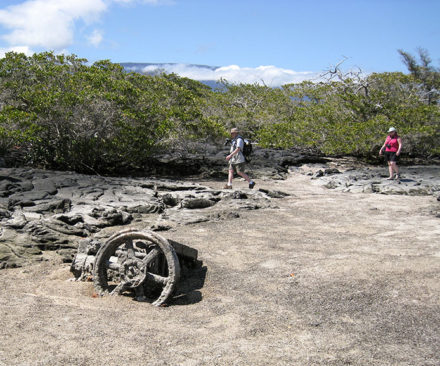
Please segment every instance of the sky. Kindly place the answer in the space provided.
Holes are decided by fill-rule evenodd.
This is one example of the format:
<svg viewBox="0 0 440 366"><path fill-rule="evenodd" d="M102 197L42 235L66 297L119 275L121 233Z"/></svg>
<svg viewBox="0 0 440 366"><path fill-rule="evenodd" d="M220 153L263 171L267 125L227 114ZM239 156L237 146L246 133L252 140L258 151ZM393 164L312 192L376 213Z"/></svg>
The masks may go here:
<svg viewBox="0 0 440 366"><path fill-rule="evenodd" d="M435 67L440 66L440 0L0 0L0 58L10 51L22 52L28 55L45 51L76 55L91 62L107 59L113 62L170 63L165 70L198 80L223 78L231 82L257 83L275 86L305 80L316 80L325 72L341 62L341 70L360 69L363 73L407 71L398 52L401 48L417 57L419 47L427 50ZM205 65L219 67L211 70L193 65Z"/></svg>

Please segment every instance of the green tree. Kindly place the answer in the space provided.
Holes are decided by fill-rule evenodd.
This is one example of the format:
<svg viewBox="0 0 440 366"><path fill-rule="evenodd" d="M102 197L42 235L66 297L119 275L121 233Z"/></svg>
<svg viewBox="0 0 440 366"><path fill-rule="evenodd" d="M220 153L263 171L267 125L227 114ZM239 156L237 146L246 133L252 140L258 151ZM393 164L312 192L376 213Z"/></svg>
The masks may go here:
<svg viewBox="0 0 440 366"><path fill-rule="evenodd" d="M47 52L28 56L11 52L0 60L0 153L5 154L19 150L28 164L50 168L111 173L121 169L142 169L156 153L167 151L173 154L204 153L208 148L208 143L220 143L231 127L237 126L245 136L254 140L262 147L312 149L327 154L349 154L362 157L376 156L379 145L383 142L384 133L390 125L394 125L405 140L404 153L427 156L440 153L439 69L433 67L426 51L420 51L420 63L407 53L399 50L410 73L376 73L366 76L361 70L341 71L339 65L326 73L327 78L320 82L305 82L274 88L256 84L234 84L221 79L221 88L214 90L199 82L172 74L158 73L152 76L126 72L120 65L103 60L87 66L87 61L74 55L64 56Z"/></svg>
<svg viewBox="0 0 440 366"><path fill-rule="evenodd" d="M204 116L201 110L207 91L205 86L197 82L171 75L148 76L125 72L121 66L104 59L88 67L85 60L73 56L61 56L48 52L27 57L22 54L9 53L0 62L0 83L2 90L0 97L0 139L3 150L19 145L26 154L27 162L51 168L83 170L105 171L124 166L138 168L147 163L150 156L159 150L177 146L184 141L204 138L215 134L218 129L214 121Z"/></svg>
<svg viewBox="0 0 440 366"><path fill-rule="evenodd" d="M440 93L440 68L432 66L432 61L427 50L419 47L418 52L420 62L418 62L415 57L411 54L402 50L398 50L398 51L402 58L402 60L408 69L409 72L413 75L416 80L420 81L423 87L423 96L426 100L427 104L431 105L439 103Z"/></svg>

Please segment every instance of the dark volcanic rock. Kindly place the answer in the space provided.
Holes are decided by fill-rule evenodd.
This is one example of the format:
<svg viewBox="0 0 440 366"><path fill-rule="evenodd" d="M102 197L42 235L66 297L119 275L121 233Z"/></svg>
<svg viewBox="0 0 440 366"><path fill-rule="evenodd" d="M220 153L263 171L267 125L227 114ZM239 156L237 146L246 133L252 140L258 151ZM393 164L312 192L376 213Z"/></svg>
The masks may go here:
<svg viewBox="0 0 440 366"><path fill-rule="evenodd" d="M16 214L15 212L10 220L6 220L4 223L5 226L15 229L22 229L27 223L28 222L24 214L20 212L17 212ZM10 216L8 217L11 217L11 213L9 214Z"/></svg>
<svg viewBox="0 0 440 366"><path fill-rule="evenodd" d="M4 219L5 218L9 218L11 217L11 213L7 210L5 209L1 209L0 207L0 220Z"/></svg>
<svg viewBox="0 0 440 366"><path fill-rule="evenodd" d="M15 193L20 192L29 191L33 189L33 184L29 181L23 181L18 178L12 177L0 176L0 197L7 197Z"/></svg>
<svg viewBox="0 0 440 366"><path fill-rule="evenodd" d="M193 209L201 209L213 206L215 202L211 200L202 198L188 198L190 199L186 199L181 202L181 206L182 208Z"/></svg>
<svg viewBox="0 0 440 366"><path fill-rule="evenodd" d="M179 200L171 194L169 193L162 195L161 197L164 204L171 207L177 206L179 202Z"/></svg>
<svg viewBox="0 0 440 366"><path fill-rule="evenodd" d="M261 188L258 190L264 193L268 196L272 198L283 198L288 196L290 195L286 193L281 191L271 190L261 189Z"/></svg>
<svg viewBox="0 0 440 366"><path fill-rule="evenodd" d="M31 192L13 194L9 198L8 204L8 208L10 209L16 206L27 207L31 206L35 206L36 202L37 201L46 199L49 195L49 193L45 191L29 191Z"/></svg>
<svg viewBox="0 0 440 366"><path fill-rule="evenodd" d="M71 207L71 200L69 199L53 199L53 200L42 203L35 205L31 205L25 210L29 212L46 213L62 213L70 211Z"/></svg>
<svg viewBox="0 0 440 366"><path fill-rule="evenodd" d="M179 225L191 225L211 220L224 220L239 217L237 210L271 207L271 194L255 190L245 194L240 194L241 199L233 199L234 192L211 189L201 185L170 180L120 177L106 177L77 174L70 172L45 171L36 169L2 168L0 172L0 207L0 268L21 266L44 257L45 251L55 251L64 262L71 261L82 238L92 241L95 235L105 239L122 227L130 224L142 228L149 228L153 230L168 230Z"/></svg>
<svg viewBox="0 0 440 366"><path fill-rule="evenodd" d="M414 196L423 195L432 195L437 196L440 191L440 166L410 166L400 167L401 178L397 180L387 180L388 174L387 167L365 166L358 167L355 169L345 166L340 169L330 168L320 165L309 165L293 170L304 174L312 174L313 183L325 186L326 188L338 190L346 192L392 194L399 195L410 195ZM329 171L333 172L330 174L326 173Z"/></svg>

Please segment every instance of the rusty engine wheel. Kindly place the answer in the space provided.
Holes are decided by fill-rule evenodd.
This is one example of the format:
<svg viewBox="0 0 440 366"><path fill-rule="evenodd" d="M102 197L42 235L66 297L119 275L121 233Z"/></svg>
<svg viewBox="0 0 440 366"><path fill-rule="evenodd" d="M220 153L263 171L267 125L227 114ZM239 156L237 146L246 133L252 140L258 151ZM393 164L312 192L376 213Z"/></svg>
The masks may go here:
<svg viewBox="0 0 440 366"><path fill-rule="evenodd" d="M180 277L180 264L175 250L165 238L153 232L128 229L119 232L109 238L105 244L100 248L96 256L93 273L95 290L100 294L121 294L126 291L134 291L137 301L151 301L153 305L160 306L171 296Z"/></svg>

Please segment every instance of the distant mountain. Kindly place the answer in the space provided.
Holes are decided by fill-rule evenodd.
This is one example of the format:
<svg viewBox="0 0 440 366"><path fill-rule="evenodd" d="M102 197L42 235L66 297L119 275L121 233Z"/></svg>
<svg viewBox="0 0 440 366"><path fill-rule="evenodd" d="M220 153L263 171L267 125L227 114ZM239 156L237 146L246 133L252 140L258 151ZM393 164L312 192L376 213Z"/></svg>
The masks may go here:
<svg viewBox="0 0 440 366"><path fill-rule="evenodd" d="M212 66L195 64L190 64L168 63L144 63L124 62L126 63L121 63L119 64L125 68L123 69L130 69L130 71L135 71L140 72L147 67L156 66L162 69L166 69L180 65L184 65L187 67L191 67L204 69L208 69L214 71L220 67L216 66Z"/></svg>
<svg viewBox="0 0 440 366"><path fill-rule="evenodd" d="M217 66L213 66L194 64L165 63L145 63L126 62L122 63L119 63L126 71L131 72L136 72L147 75L157 75L164 72L167 73L175 73L181 76L189 77L185 75L180 75L179 71L182 70L188 71L189 70L195 70L194 74L199 74L203 75L208 74L212 71L212 75L219 67ZM214 78L205 80L200 78L192 78L212 88L213 89L222 87Z"/></svg>
<svg viewBox="0 0 440 366"><path fill-rule="evenodd" d="M218 82L221 78L233 84L257 84L276 88L286 84L299 83L306 80L314 82L322 80L322 73L313 72L309 71L299 72L270 65L263 65L255 67L243 67L236 65L213 66L196 64L172 63L147 63L125 62L120 64L125 70L150 75L157 75L163 73L174 74L204 83L212 88L221 87Z"/></svg>
<svg viewBox="0 0 440 366"><path fill-rule="evenodd" d="M218 83L217 81L213 80L197 80L200 82L208 86L212 89L224 89L224 86Z"/></svg>

